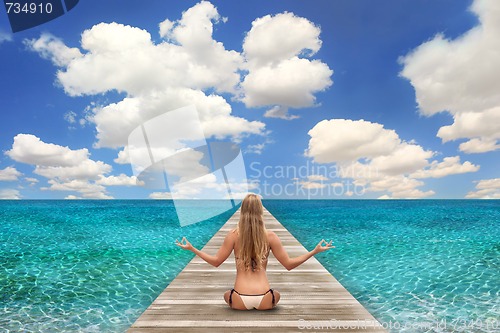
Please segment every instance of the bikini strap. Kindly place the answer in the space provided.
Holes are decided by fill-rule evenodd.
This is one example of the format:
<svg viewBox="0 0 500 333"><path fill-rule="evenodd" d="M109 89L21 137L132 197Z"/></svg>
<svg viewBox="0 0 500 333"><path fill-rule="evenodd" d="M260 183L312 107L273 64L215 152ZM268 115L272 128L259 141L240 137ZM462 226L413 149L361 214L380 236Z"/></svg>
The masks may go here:
<svg viewBox="0 0 500 333"><path fill-rule="evenodd" d="M235 293L235 289L234 288L232 289L231 290L229 298L229 304L232 309L232 295L234 291ZM273 298L274 300L274 295Z"/></svg>
<svg viewBox="0 0 500 333"><path fill-rule="evenodd" d="M275 297L273 289L269 289L270 293L271 291L272 297L272 304L274 307L275 303Z"/></svg>

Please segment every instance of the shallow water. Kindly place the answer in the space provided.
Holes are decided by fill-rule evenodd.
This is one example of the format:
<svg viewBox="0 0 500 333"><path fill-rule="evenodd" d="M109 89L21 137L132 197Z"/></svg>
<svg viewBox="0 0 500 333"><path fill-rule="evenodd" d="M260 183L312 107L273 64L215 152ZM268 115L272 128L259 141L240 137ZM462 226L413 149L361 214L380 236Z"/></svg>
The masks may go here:
<svg viewBox="0 0 500 333"><path fill-rule="evenodd" d="M55 332L59 331L100 332L124 332L192 258L192 253L181 250L173 244L175 239L185 236L198 248L202 247L233 213L229 212L206 221L181 228L171 201L0 201L0 332ZM414 325L406 328L398 327L392 332L498 332L500 310L500 201L446 200L404 201L384 201L268 200L263 203L309 250L322 238L333 239L337 248L316 256L334 276L378 319L386 325Z"/></svg>
<svg viewBox="0 0 500 333"><path fill-rule="evenodd" d="M332 239L336 249L317 255L318 259L375 317L394 332L500 332L500 201L450 200L384 201L330 201L322 200L300 201L268 200L264 204L300 242L311 250L321 238Z"/></svg>
<svg viewBox="0 0 500 333"><path fill-rule="evenodd" d="M174 245L175 239L185 236L197 247L203 246L231 215L231 212L204 222L181 228L171 201L0 201L0 332L55 332L59 331L98 332L124 332L193 257L191 252L183 251Z"/></svg>

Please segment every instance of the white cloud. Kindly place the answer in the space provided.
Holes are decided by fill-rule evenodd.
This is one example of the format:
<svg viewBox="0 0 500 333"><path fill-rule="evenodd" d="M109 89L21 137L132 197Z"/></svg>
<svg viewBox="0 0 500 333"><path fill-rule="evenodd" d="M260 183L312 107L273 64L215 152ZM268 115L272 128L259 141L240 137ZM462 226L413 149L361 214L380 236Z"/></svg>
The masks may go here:
<svg viewBox="0 0 500 333"><path fill-rule="evenodd" d="M296 115L292 115L288 114L288 107L280 106L274 106L274 107L265 112L264 117L271 118L278 118L287 120L291 120L300 118L300 117Z"/></svg>
<svg viewBox="0 0 500 333"><path fill-rule="evenodd" d="M172 196L176 199L194 199L199 197L205 189L210 189L212 190L218 187L217 181L217 177L212 173L210 173L192 180L188 182L179 182L174 184L170 187ZM212 191L209 191L211 195L216 194Z"/></svg>
<svg viewBox="0 0 500 333"><path fill-rule="evenodd" d="M79 164L74 166L41 166L37 165L35 168L34 173L45 177L51 179L59 179L63 180L74 179L90 179L94 180L98 179L103 174L109 173L112 169L111 166L101 161L96 161L89 159L83 161Z"/></svg>
<svg viewBox="0 0 500 333"><path fill-rule="evenodd" d="M431 190L424 191L418 188L426 184L414 178L437 178L449 175L477 171L479 167L467 161L461 164L459 157L445 157L442 162L435 161L429 162L435 153L425 149L416 143L402 141L394 130L385 129L381 124L360 120L333 119L320 121L308 133L311 137L305 154L318 163L337 163L339 171L338 176L342 178L353 178L355 186L360 186L371 192L390 192L392 198L422 198L436 194Z"/></svg>
<svg viewBox="0 0 500 333"><path fill-rule="evenodd" d="M52 186L48 187L42 187L41 190L62 191L72 191L76 192L81 193L83 198L102 199L110 199L114 198L105 193L105 187L101 185L95 183L91 183L86 180L75 179L63 182L59 182L58 180L52 179L47 182Z"/></svg>
<svg viewBox="0 0 500 333"><path fill-rule="evenodd" d="M446 142L462 138L474 138L461 144L458 149L467 153L478 153L497 150L500 146L497 141L500 137L500 106L480 112L462 112L454 115L454 123L448 126L444 126L439 129L437 136L441 138L443 142Z"/></svg>
<svg viewBox="0 0 500 333"><path fill-rule="evenodd" d="M313 181L327 181L328 179L328 178L322 175L318 175L315 174L307 176L308 180Z"/></svg>
<svg viewBox="0 0 500 333"><path fill-rule="evenodd" d="M151 199L159 199L168 200L172 199L172 194L168 192L154 192L149 195L150 200Z"/></svg>
<svg viewBox="0 0 500 333"><path fill-rule="evenodd" d="M261 144L248 145L245 151L245 153L254 153L260 155L262 152L265 146L265 144L263 143L259 143Z"/></svg>
<svg viewBox="0 0 500 333"><path fill-rule="evenodd" d="M0 199L9 200L17 200L21 199L21 196L19 191L15 189L0 189Z"/></svg>
<svg viewBox="0 0 500 333"><path fill-rule="evenodd" d="M481 153L495 150L500 149L500 146L495 139L474 138L466 142L461 143L459 146L460 150L466 153Z"/></svg>
<svg viewBox="0 0 500 333"><path fill-rule="evenodd" d="M260 155L267 145L270 144L274 143L274 140L270 139L270 132L269 130L266 134L265 132L265 138L264 142L247 146L245 150L245 153L254 153Z"/></svg>
<svg viewBox="0 0 500 333"><path fill-rule="evenodd" d="M363 157L369 158L386 155L394 151L401 141L395 131L384 129L383 125L363 120L356 121L347 119L333 119L329 120L324 120L316 124L308 133L311 137L306 155L313 158L316 163L327 163L356 160Z"/></svg>
<svg viewBox="0 0 500 333"><path fill-rule="evenodd" d="M8 41L12 41L13 39L12 35L13 34L1 31L0 32L0 45L4 42Z"/></svg>
<svg viewBox="0 0 500 333"><path fill-rule="evenodd" d="M395 175L406 174L420 169L428 165L428 160L435 154L431 151L426 151L421 146L414 144L410 144L402 141L390 154L378 156L374 157L371 161L370 166L378 172L387 175Z"/></svg>
<svg viewBox="0 0 500 333"><path fill-rule="evenodd" d="M299 184L305 189L321 189L326 187L328 185L325 183L320 183L312 181L299 181L298 184Z"/></svg>
<svg viewBox="0 0 500 333"><path fill-rule="evenodd" d="M34 51L38 52L43 58L51 60L56 66L62 67L67 66L74 60L82 57L81 51L77 48L70 48L65 45L60 39L44 32L39 39L24 40L25 45Z"/></svg>
<svg viewBox="0 0 500 333"><path fill-rule="evenodd" d="M476 199L500 199L500 178L496 178L492 179L480 180L475 187L476 191L472 191L467 194L465 198Z"/></svg>
<svg viewBox="0 0 500 333"><path fill-rule="evenodd" d="M210 173L186 182L178 182L170 186L172 197L175 199L197 199L201 198L208 199L223 199L229 197L228 190L228 186L231 190L231 193L241 193L258 188L258 182L254 181L250 181L247 179L235 179L229 178L227 184L224 180L221 175L217 176L213 173Z"/></svg>
<svg viewBox="0 0 500 333"><path fill-rule="evenodd" d="M130 158L128 150L128 145L118 152L118 156L113 161L118 164L130 164Z"/></svg>
<svg viewBox="0 0 500 333"><path fill-rule="evenodd" d="M318 60L311 60L295 57L283 60L275 65L268 65L249 69L249 73L245 78L242 84L245 94L242 100L247 107L258 107L272 105L277 105L298 108L310 107L315 105L315 93L326 90L332 83L330 77L333 73L327 65Z"/></svg>
<svg viewBox="0 0 500 333"><path fill-rule="evenodd" d="M500 26L497 21L500 14L500 2L493 0L474 0L471 9L479 18L480 24L454 40L448 40L441 34L436 35L433 39L422 44L405 56L400 59L404 67L400 74L409 80L415 89L417 101L421 113L428 116L445 111L450 113L454 119L454 124L442 127L438 132L438 137L442 138L443 142L466 138L471 140L460 146L461 150L468 153L476 153L494 150L498 149L497 141L500 137L500 96L498 92L500 88L500 82L498 78L500 74Z"/></svg>
<svg viewBox="0 0 500 333"><path fill-rule="evenodd" d="M131 186L142 185L143 183L139 181L139 183L136 176L130 176L130 177L122 173L123 174L121 174L117 176L109 176L107 177L100 175L99 179L94 183L107 186Z"/></svg>
<svg viewBox="0 0 500 333"><path fill-rule="evenodd" d="M25 180L30 183L30 186L34 186L35 184L39 182L40 181L36 178L30 177L25 177Z"/></svg>
<svg viewBox="0 0 500 333"><path fill-rule="evenodd" d="M393 176L383 177L377 180L373 180L370 184L368 191L375 192L387 191L391 193L391 198L400 199L411 199L422 198L434 195L436 193L431 190L425 192L416 188L424 185L423 182L400 175L398 176Z"/></svg>
<svg viewBox="0 0 500 333"><path fill-rule="evenodd" d="M11 167L7 167L5 168L0 170L0 181L16 181L19 179L18 178L23 174L16 169L17 168Z"/></svg>
<svg viewBox="0 0 500 333"><path fill-rule="evenodd" d="M176 23L169 20L170 19L166 19L160 23L159 26L159 32L160 36L166 39L170 38L171 31L175 24Z"/></svg>
<svg viewBox="0 0 500 333"><path fill-rule="evenodd" d="M139 28L116 23L100 23L83 32L81 41L82 55L71 59L57 74L58 81L70 96L94 95L114 90L128 94L122 101L102 106L95 106L87 119L95 124L97 133L96 147L120 148L126 146L129 133L143 122L169 111L188 105L195 105L199 113L201 123L206 136L220 138L231 137L237 141L250 134L263 135L264 123L233 116L231 105L221 96L215 93L224 92L237 94L243 58L239 52L225 49L222 43L214 40L212 36L214 23L225 22L211 3L203 1L184 12L181 19L174 21L166 20L160 24L160 35L166 39L159 43L154 43L149 32ZM31 48L44 56L49 53L51 57L59 58L60 53L58 48ZM42 35L39 40L31 43L45 45L46 36ZM125 163L123 154L117 159L118 163Z"/></svg>
<svg viewBox="0 0 500 333"><path fill-rule="evenodd" d="M247 34L243 43L243 47L248 73L241 84L243 95L242 100L247 107L274 106L266 112L265 116L290 120L298 116L289 116L287 112L289 107L296 108L310 107L315 105L316 98L314 94L325 90L332 85L331 76L333 72L327 65L319 60L310 60L304 58L313 56L321 47L321 40L319 39L320 29L307 19L296 16L292 13L282 13L274 16L268 15L254 20L251 30Z"/></svg>
<svg viewBox="0 0 500 333"><path fill-rule="evenodd" d="M442 162L433 161L428 168L422 169L415 172L411 174L411 177L416 178L440 178L455 174L460 174L465 173L474 172L478 171L480 167L471 163L467 161L462 164L460 163L460 159L459 155L454 157L445 157Z"/></svg>
<svg viewBox="0 0 500 333"><path fill-rule="evenodd" d="M293 13L282 13L274 16L268 15L257 19L252 22L252 28L247 34L244 40L243 47L246 58L250 61L254 61L263 64L275 63L284 59L288 59L300 54L305 53L310 56L315 54L320 48L322 43L319 37L320 33L320 29L307 19L295 16Z"/></svg>
<svg viewBox="0 0 500 333"><path fill-rule="evenodd" d="M72 150L67 147L65 147L41 141L38 137L30 134L19 134L14 137L14 142L12 148L4 153L14 160L23 163L49 167L50 166L61 166L66 167L73 166L77 166L88 159L89 153L87 149Z"/></svg>
<svg viewBox="0 0 500 333"><path fill-rule="evenodd" d="M95 95L112 91L124 92L126 97L118 102L93 108L92 114L87 119L95 124L97 135L96 147L120 148L126 146L129 133L143 122L169 111L188 105L196 105L206 137L225 138L229 137L238 142L246 136L264 134L265 124L232 115L232 106L219 94L225 92L232 94L235 100L244 100L248 106L268 105L277 107L266 116L292 119L296 117L282 112L288 108L308 107L316 105L315 93L325 90L332 84L330 77L333 73L327 65L318 60L304 59L315 54L321 48L320 29L307 19L287 13L264 17L256 20L244 39L244 53L226 49L224 44L213 38L214 25L227 21L210 2L202 1L185 11L179 20L166 19L158 25L163 40L157 43L153 41L149 32L143 29L116 23L100 23L82 33L80 50L67 47L60 39L43 34L39 39L26 42L32 49L61 67L57 74L58 82L69 96ZM281 47L270 49L260 42L273 44L278 40ZM116 163L126 163L125 153L120 152ZM260 85L262 79L267 87Z"/></svg>
<svg viewBox="0 0 500 333"><path fill-rule="evenodd" d="M97 136L97 146L116 148L126 146L129 133L146 120L163 114L168 111L174 110L189 105L194 105L198 113L204 133L207 137L214 136L219 138L227 136L238 137L245 134L261 134L265 126L261 121L249 121L243 118L231 116L231 107L223 97L216 95L206 95L203 91L183 88L173 88L160 92L155 92L147 95L136 97L129 97L117 103L113 103L101 108L95 109L94 116L90 119L96 124Z"/></svg>
<svg viewBox="0 0 500 333"><path fill-rule="evenodd" d="M68 111L65 115L64 113L64 118L68 123L72 124L76 123L76 118L77 114L73 111Z"/></svg>
<svg viewBox="0 0 500 333"><path fill-rule="evenodd" d="M218 91L233 92L240 79L238 70L243 60L239 52L226 50L221 42L216 41L212 38L213 24L220 22L216 8L208 2L201 2L184 12L182 18L175 22L166 21L160 25L161 34L171 40L156 44L152 42L150 33L139 28L116 23L100 23L82 33L81 47L88 52L66 64L66 70L58 72L58 78L69 95L95 94L113 90L124 91L132 95L140 95L143 91L162 90L166 87L182 87L198 89L214 88ZM54 57L60 54L53 50L46 50ZM43 34L38 43L42 43L45 38Z"/></svg>
<svg viewBox="0 0 500 333"><path fill-rule="evenodd" d="M101 161L95 161L89 158L89 153L87 149L72 150L68 147L64 147L59 145L44 142L34 135L26 134L19 134L15 136L12 148L4 154L19 162L27 163L35 166L34 173L40 175L49 179L48 183L52 185L41 189L59 191L75 191L80 193L85 198L89 198L106 199L111 197L105 193L105 187L94 181L104 178L104 174L111 172L111 166ZM26 179L33 183L36 181Z"/></svg>

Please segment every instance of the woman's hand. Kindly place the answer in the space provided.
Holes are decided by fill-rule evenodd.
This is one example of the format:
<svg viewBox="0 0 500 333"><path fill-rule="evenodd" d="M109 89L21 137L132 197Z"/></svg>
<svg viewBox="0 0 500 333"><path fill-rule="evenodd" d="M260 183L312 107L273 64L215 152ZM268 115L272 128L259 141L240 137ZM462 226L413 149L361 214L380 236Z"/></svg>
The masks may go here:
<svg viewBox="0 0 500 333"><path fill-rule="evenodd" d="M176 245L177 245L183 249L187 250L192 251L194 248L190 242L185 238L187 237L183 237L181 241L179 242L176 238Z"/></svg>
<svg viewBox="0 0 500 333"><path fill-rule="evenodd" d="M326 242L323 238L317 245L314 250L317 253L323 252L327 250L336 247L332 245L332 240L329 241L331 242Z"/></svg>

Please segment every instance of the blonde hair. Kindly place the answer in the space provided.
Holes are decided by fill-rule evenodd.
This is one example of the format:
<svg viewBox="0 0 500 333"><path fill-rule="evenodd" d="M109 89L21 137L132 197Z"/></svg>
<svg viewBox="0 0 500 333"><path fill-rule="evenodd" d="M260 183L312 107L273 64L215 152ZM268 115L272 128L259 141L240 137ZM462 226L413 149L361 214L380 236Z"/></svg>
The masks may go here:
<svg viewBox="0 0 500 333"><path fill-rule="evenodd" d="M269 246L267 238L267 232L263 220L263 207L260 198L254 194L248 194L244 199L241 205L240 216L237 230L238 230L239 251L238 255L239 259L238 265L245 270L251 270L253 271L261 269L266 258Z"/></svg>

